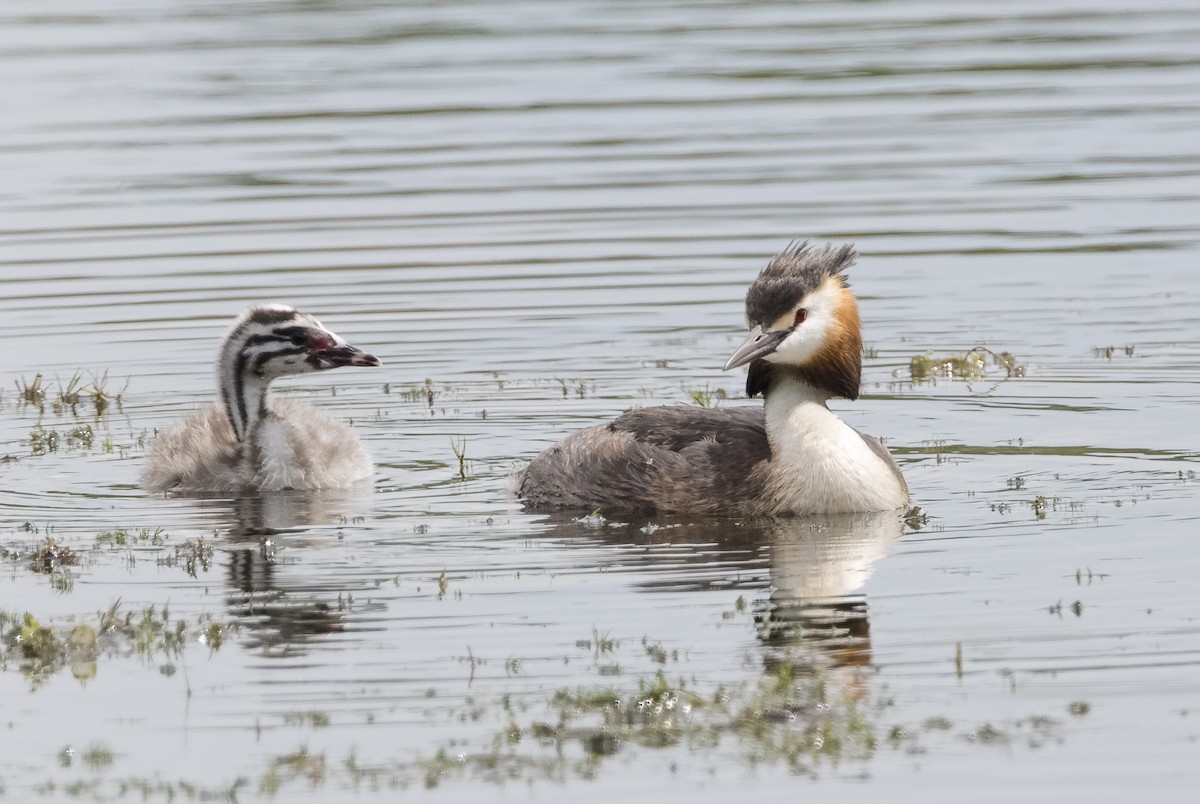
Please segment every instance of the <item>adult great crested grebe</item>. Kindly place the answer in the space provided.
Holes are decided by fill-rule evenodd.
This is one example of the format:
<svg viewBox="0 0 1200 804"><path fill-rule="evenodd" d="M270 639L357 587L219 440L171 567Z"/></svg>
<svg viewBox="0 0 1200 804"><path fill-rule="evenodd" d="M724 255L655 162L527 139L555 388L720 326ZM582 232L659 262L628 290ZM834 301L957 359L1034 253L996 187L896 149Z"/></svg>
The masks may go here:
<svg viewBox="0 0 1200 804"><path fill-rule="evenodd" d="M262 491L345 487L370 476L373 468L369 454L350 428L298 400L268 400L269 383L280 376L319 371L345 366L380 366L379 359L346 343L314 318L283 305L259 305L246 310L234 323L221 345L217 365L220 400L177 424L152 442L141 482L148 491L213 492Z"/></svg>
<svg viewBox="0 0 1200 804"><path fill-rule="evenodd" d="M765 515L883 511L903 506L908 501L908 487L895 461L881 442L850 427L826 407L827 400L837 397L857 399L861 383L862 339L858 307L845 273L856 257L853 247L815 249L804 243L790 247L773 258L751 285L746 296L746 314L751 330L749 339L727 360L725 370L749 364L747 395L764 394L763 408L712 409L674 406L630 410L610 423L580 430L536 457L514 480L517 492L533 510L575 508L620 513L644 512L721 513L752 516Z"/></svg>

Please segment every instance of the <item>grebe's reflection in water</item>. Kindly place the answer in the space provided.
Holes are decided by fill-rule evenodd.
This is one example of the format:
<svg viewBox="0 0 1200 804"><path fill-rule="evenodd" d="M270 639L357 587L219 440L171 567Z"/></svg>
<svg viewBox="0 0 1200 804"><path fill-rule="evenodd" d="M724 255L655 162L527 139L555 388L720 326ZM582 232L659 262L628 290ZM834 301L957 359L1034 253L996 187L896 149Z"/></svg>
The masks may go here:
<svg viewBox="0 0 1200 804"><path fill-rule="evenodd" d="M657 577L633 584L645 592L739 590L754 613L758 638L769 651L765 660L769 665L780 661L781 650L796 667L810 663L828 667L857 667L871 664L869 613L864 589L878 561L887 556L890 546L903 534L904 524L900 511L815 515L743 521L716 518L687 522L663 518L625 522L605 522L599 527L588 518L580 520L557 514L552 536L600 539L609 544L653 548L620 553L621 566L634 570L656 571Z"/></svg>
<svg viewBox="0 0 1200 804"><path fill-rule="evenodd" d="M865 666L871 664L870 631L867 600L863 591L878 561L887 555L890 545L902 535L903 523L896 511L809 517L783 522L770 533L771 595L755 604L760 639L769 647L803 646L815 648L836 666Z"/></svg>

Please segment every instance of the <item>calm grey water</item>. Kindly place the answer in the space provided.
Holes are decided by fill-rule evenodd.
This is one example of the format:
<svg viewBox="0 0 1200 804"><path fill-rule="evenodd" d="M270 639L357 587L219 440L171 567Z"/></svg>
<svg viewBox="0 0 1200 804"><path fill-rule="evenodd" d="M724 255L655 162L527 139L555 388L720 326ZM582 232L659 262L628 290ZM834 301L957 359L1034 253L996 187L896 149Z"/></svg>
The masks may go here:
<svg viewBox="0 0 1200 804"><path fill-rule="evenodd" d="M528 2L435 4L145 1L5 4L0 11L0 545L0 611L32 615L61 641L79 623L101 631L96 664L73 657L37 671L11 616L0 629L0 788L11 801L217 795L240 800L393 800L398 791L445 800L583 800L813 796L823 800L1188 800L1200 777L1200 553L1197 549L1200 332L1200 21L1191 2L924 3ZM624 523L528 515L505 492L511 470L566 433L635 405L690 402L690 391L722 392L739 405L742 375L718 370L743 335L741 294L765 260L794 238L857 243L862 255L851 275L866 325L865 398L834 407L857 428L887 436L927 520L870 517L749 527L733 521ZM136 487L147 439L213 394L211 360L224 327L249 302L292 302L383 359L385 367L305 378L279 389L353 421L379 464L372 489L312 499L202 500L150 498ZM911 358L959 356L979 345L1016 355L1024 375L913 378ZM75 374L119 397L99 415L90 396L57 411L53 402ZM35 573L32 553L48 536L77 552L78 564ZM168 630L100 628L111 607L135 625L168 607ZM42 374L46 399L28 405L19 390ZM200 537L212 557L188 567Z"/></svg>

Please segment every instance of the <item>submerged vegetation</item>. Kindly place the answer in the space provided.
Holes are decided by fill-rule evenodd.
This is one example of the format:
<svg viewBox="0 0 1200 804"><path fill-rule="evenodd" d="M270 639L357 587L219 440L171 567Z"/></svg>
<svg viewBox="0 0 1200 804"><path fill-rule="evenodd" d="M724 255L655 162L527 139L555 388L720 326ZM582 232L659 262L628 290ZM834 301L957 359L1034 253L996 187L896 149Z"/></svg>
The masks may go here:
<svg viewBox="0 0 1200 804"><path fill-rule="evenodd" d="M713 389L706 385L701 388L689 389L687 392L692 404L696 405L703 408L711 408L715 407L722 401L727 400L727 392L722 388L717 388Z"/></svg>
<svg viewBox="0 0 1200 804"><path fill-rule="evenodd" d="M181 658L187 643L203 643L212 652L220 649L225 633L237 625L221 623L205 613L192 621L172 620L167 606L123 610L119 599L108 610L97 613L93 623L44 625L31 613L0 612L0 670L15 664L35 690L51 676L68 667L75 678L83 682L96 677L98 660L103 657L133 656L169 675L175 673L175 662Z"/></svg>
<svg viewBox="0 0 1200 804"><path fill-rule="evenodd" d="M127 568L132 568L143 560L160 567L179 567L192 577L209 570L216 546L213 540L202 536L173 544L170 535L160 528L125 529L121 528L109 529L94 536L90 542L70 544L50 526L40 526L27 521L18 530L18 534L41 536L41 540L31 543L12 538L0 546L0 559L27 568L35 573L48 576L52 588L61 593L71 592L76 576L71 568L92 567L98 562L115 559Z"/></svg>
<svg viewBox="0 0 1200 804"><path fill-rule="evenodd" d="M911 358L909 366L910 377L913 383L935 382L940 378L974 381L988 378L990 365L1004 372L1004 378L1024 377L1026 369L1011 352L995 352L986 347L977 346L963 354L935 357L931 351Z"/></svg>
<svg viewBox="0 0 1200 804"><path fill-rule="evenodd" d="M400 397L407 402L414 403L424 403L428 408L432 409L438 394L431 379L426 378L424 384L404 387L398 390ZM386 392L390 394L390 386Z"/></svg>
<svg viewBox="0 0 1200 804"><path fill-rule="evenodd" d="M466 437L451 438L451 449L456 459L458 475L459 479L464 481L467 479L466 468L466 453L467 441Z"/></svg>
<svg viewBox="0 0 1200 804"><path fill-rule="evenodd" d="M60 544L48 535L42 543L32 550L30 557L30 568L35 572L49 574L60 567L77 565L78 557L70 547Z"/></svg>
<svg viewBox="0 0 1200 804"><path fill-rule="evenodd" d="M0 407L7 402L15 403L9 408L23 418L32 412L32 421L23 437L1 442L0 449L12 449L12 445L20 445L21 452L0 453L0 464L16 462L24 456L36 458L62 453L77 455L98 451L103 454L123 457L135 446L139 449L145 448L146 438L144 433L131 439L131 443L119 446L107 432L112 425L108 415L113 409L122 411L129 378L119 389L111 382L107 370L87 372L77 371L65 382L58 379L48 383L43 372L37 372L32 378L18 377L12 381L17 394L7 396L0 390Z"/></svg>
<svg viewBox="0 0 1200 804"><path fill-rule="evenodd" d="M90 373L90 382L84 381L82 372L77 370L65 384L57 379L57 392L50 400L55 413L76 415L80 413L79 406L90 399L94 415L101 416L114 404L119 408L129 384L128 378L120 390L115 391L110 388L108 369L98 373ZM31 381L22 377L14 380L18 402L23 405L36 407L42 412L48 397L48 388L40 371Z"/></svg>
<svg viewBox="0 0 1200 804"><path fill-rule="evenodd" d="M833 670L813 672L807 661L781 660L756 681L706 687L660 670L619 686L560 687L538 700L507 694L486 698L473 697L427 704L438 708L436 716L464 722L486 721L492 726L470 740L453 740L418 754L388 757L386 747L373 746L371 760L354 751L339 756L312 744L332 722L327 711L305 710L282 713L274 727L311 732L295 750L267 757L261 769L235 767L233 779L221 780L209 772L200 783L116 774L121 755L107 743L93 743L80 751L68 745L57 754L63 776L80 766L86 777L46 781L42 790L85 789L91 800L120 800L131 795L140 800L238 800L239 793L274 799L318 791L351 793L437 787L458 782L493 784L587 781L628 768L629 758L663 752L675 764L739 775L773 768L790 775L817 779L827 775L854 776L881 751L920 756L936 741L1010 750L1021 744L1032 749L1059 743L1064 735L1063 715L1079 720L1090 714L1090 703L1074 699L1059 716L1035 715L1011 721L961 725L940 714L912 723L890 721L891 699L871 699L861 670L848 674ZM81 629L72 650L86 658L105 640ZM37 621L22 626L31 634Z"/></svg>

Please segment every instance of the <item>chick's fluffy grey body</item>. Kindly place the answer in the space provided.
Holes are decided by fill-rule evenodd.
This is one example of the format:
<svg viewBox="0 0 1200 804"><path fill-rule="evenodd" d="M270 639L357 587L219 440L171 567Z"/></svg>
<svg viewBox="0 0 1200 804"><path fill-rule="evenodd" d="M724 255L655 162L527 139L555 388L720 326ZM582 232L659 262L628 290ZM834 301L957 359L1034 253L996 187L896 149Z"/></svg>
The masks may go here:
<svg viewBox="0 0 1200 804"><path fill-rule="evenodd" d="M247 443L252 446L268 438L275 447L270 456L254 455L254 448L238 443L223 406L213 403L180 422L152 441L142 485L151 492L227 492L260 490L340 488L371 476L373 467L371 457L349 426L297 400L271 399L268 413Z"/></svg>
<svg viewBox="0 0 1200 804"><path fill-rule="evenodd" d="M368 453L350 428L298 400L272 399L268 387L279 377L349 366L379 366L379 359L350 345L311 316L284 305L257 305L246 310L230 327L218 352L217 375L220 403L210 405L175 425L152 442L142 480L143 487L152 492L243 492L328 489L351 485L372 475L372 463Z"/></svg>

